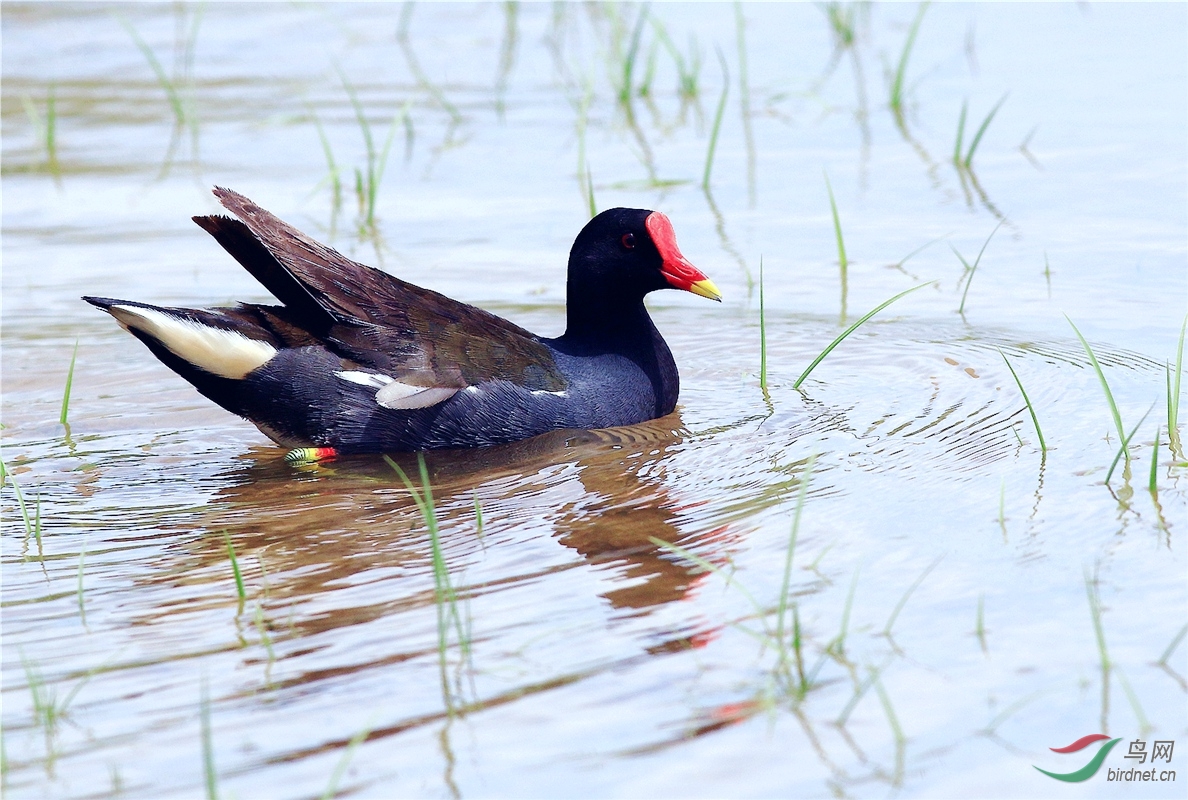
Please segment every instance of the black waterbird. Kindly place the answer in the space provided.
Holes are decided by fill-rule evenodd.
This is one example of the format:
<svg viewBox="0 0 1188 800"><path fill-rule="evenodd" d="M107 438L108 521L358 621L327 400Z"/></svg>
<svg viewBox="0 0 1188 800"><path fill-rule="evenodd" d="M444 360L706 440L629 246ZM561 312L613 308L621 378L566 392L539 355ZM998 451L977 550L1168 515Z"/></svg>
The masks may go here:
<svg viewBox="0 0 1188 800"><path fill-rule="evenodd" d="M288 447L320 449L310 455L474 447L509 442L564 428L601 428L633 424L672 413L680 384L673 356L645 310L643 296L656 289L677 288L720 301L716 286L680 253L670 221L661 212L617 207L598 214L580 231L568 258L567 329L560 338L541 338L497 316L358 263L313 240L236 192L216 187L214 194L235 217L199 216L192 218L283 304L206 309L168 308L109 298L83 298L109 313L163 362L220 406L252 422L273 441Z"/></svg>

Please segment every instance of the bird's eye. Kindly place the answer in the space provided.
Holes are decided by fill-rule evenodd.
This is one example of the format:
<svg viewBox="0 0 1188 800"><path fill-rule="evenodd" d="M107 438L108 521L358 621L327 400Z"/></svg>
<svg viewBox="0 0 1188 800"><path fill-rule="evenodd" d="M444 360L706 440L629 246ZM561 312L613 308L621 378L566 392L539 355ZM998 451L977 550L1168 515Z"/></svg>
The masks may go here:
<svg viewBox="0 0 1188 800"><path fill-rule="evenodd" d="M630 250L635 248L635 238L633 233L626 233L621 238L621 242L624 248Z"/></svg>

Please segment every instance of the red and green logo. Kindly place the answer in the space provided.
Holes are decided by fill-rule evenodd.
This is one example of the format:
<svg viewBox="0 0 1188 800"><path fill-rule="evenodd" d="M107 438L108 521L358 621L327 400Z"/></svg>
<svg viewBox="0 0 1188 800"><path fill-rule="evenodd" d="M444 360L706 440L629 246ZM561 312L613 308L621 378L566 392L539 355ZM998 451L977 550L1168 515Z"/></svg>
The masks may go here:
<svg viewBox="0 0 1188 800"><path fill-rule="evenodd" d="M1056 773L1035 767L1040 772L1052 778L1066 782L1083 782L1093 776L1098 770L1109 752L1121 739L1117 738L1111 739L1105 734L1092 734L1083 737L1064 747L1058 748L1050 748L1053 752L1062 753L1071 753L1080 751L1092 744L1108 739L1085 766L1075 771L1067 773Z"/></svg>

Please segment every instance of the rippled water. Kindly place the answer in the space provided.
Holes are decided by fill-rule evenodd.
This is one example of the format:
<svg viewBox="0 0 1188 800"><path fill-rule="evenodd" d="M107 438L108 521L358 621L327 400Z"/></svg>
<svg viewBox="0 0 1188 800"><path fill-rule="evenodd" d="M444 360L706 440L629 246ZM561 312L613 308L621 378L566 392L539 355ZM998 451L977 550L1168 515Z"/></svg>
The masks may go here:
<svg viewBox="0 0 1188 800"><path fill-rule="evenodd" d="M825 9L807 5L651 5L641 26L637 5L3 5L3 447L3 782L7 797L222 796L844 796L1182 796L1183 780L1139 787L1105 780L1134 740L1188 742L1184 458L1168 451L1167 375L1185 314L1188 193L1184 6L929 6L907 63L902 127L886 100L917 6L853 7L857 46L836 51ZM90 293L192 306L264 299L263 290L187 218L217 210L208 188L227 184L344 252L553 336L564 326L563 260L587 213L586 169L598 204L662 208L674 221L683 251L726 292L722 307L670 292L649 301L682 371L678 413L633 429L555 434L505 447L428 456L441 552L457 602L440 602L430 533L409 492L383 460L362 457L294 468L253 427L205 401L78 295ZM352 172L368 158L346 81L356 93L377 149L393 134L372 227L359 217ZM1032 768L1072 772L1088 758L1048 751L1097 731L1123 739L1093 779L1060 785ZM1131 438L1132 462L1106 478L1119 441L1101 386L1065 314L1091 341ZM931 280L856 331L795 390L791 384L846 323L898 292ZM1004 93L967 172L951 164L961 106L969 101L964 147ZM719 52L730 80L708 193L699 186L723 84ZM834 191L850 263L843 296L824 171ZM759 261L763 262L768 391L760 388ZM1004 356L1009 358L1040 416L1046 457ZM697 69L697 92L682 101L674 52ZM174 80L182 124L136 37ZM65 381L77 340L67 428L58 423ZM629 104L617 92L638 30ZM337 205L319 126L342 178ZM799 515L787 596L782 602L790 535ZM239 601L227 543L233 544L246 595ZM971 279L954 250L971 263L999 223ZM56 151L44 145L51 93Z"/></svg>

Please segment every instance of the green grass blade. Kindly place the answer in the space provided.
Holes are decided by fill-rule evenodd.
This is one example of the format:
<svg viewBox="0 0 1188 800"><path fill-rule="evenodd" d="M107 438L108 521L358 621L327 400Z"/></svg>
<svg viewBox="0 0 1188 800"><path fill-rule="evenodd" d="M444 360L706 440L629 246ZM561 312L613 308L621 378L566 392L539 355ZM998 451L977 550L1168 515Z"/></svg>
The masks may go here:
<svg viewBox="0 0 1188 800"><path fill-rule="evenodd" d="M1156 664L1166 665L1170 657L1188 633L1188 624L1185 624L1171 641Z"/></svg>
<svg viewBox="0 0 1188 800"><path fill-rule="evenodd" d="M831 210L839 259L841 290L841 315L844 323L848 286L848 261L845 249L843 236L838 212L828 175L824 174Z"/></svg>
<svg viewBox="0 0 1188 800"><path fill-rule="evenodd" d="M703 190L708 192L714 159L719 135L729 92L730 81L727 63L720 49L718 55L723 75L723 88L716 111L707 150L706 161L701 186Z"/></svg>
<svg viewBox="0 0 1188 800"><path fill-rule="evenodd" d="M588 209L591 218L595 217L598 213L596 204L592 179L592 175L588 167L586 175L586 182Z"/></svg>
<svg viewBox="0 0 1188 800"><path fill-rule="evenodd" d="M989 243L998 230L1003 225L1005 221L1000 221L992 231L984 243L976 259L972 266L966 265L969 271L959 308L958 313L963 315L965 302L975 273L982 257ZM962 258L963 265L966 262Z"/></svg>
<svg viewBox="0 0 1188 800"><path fill-rule="evenodd" d="M781 660L785 660L786 653L784 643L785 619L788 606L788 598L791 587L791 577L799 525L817 455L813 453L806 463L800 478L800 485L788 544L786 551L784 569L776 615L776 631L775 638L781 654Z"/></svg>
<svg viewBox="0 0 1188 800"><path fill-rule="evenodd" d="M732 585L737 588L750 603L758 615L762 616L764 612L763 608L749 591L735 580L730 574L708 561L683 548L655 537L649 536L648 539L656 546L689 561L705 571L712 573L722 578L728 587Z"/></svg>
<svg viewBox="0 0 1188 800"><path fill-rule="evenodd" d="M1072 327L1089 358L1091 365L1097 376L1107 400L1118 435L1119 441L1125 441L1126 437L1119 411L1113 395L1102 369L1090 345L1069 317L1065 315L1067 320ZM1129 460L1129 454L1126 459Z"/></svg>
<svg viewBox="0 0 1188 800"><path fill-rule="evenodd" d="M968 171L971 167L972 159L981 140L989 125L999 109L1006 100L1009 93L1006 93L991 110L980 126L972 139L964 160L964 166Z"/></svg>
<svg viewBox="0 0 1188 800"><path fill-rule="evenodd" d="M619 102L625 106L629 106L632 98L634 78L634 67L639 51L643 28L648 16L648 9L645 4L639 11L629 47L622 65L622 75L619 90Z"/></svg>
<svg viewBox="0 0 1188 800"><path fill-rule="evenodd" d="M60 413L60 424L67 425L68 414L68 410L72 386L73 375L76 361L78 346L77 338L68 371Z"/></svg>
<svg viewBox="0 0 1188 800"><path fill-rule="evenodd" d="M119 17L120 22L133 39L136 45L148 62L156 77L158 82L166 93L172 109L175 115L175 121L181 127L186 123L187 115L183 101L174 82L167 74L151 48L139 35L131 23L122 17Z"/></svg>
<svg viewBox="0 0 1188 800"><path fill-rule="evenodd" d="M80 552L77 574L77 602L81 621L84 626L86 625L86 617L84 595L84 570L85 548L85 541L83 547Z"/></svg>
<svg viewBox="0 0 1188 800"><path fill-rule="evenodd" d="M224 528L223 536L233 572L240 607L241 611L246 597L245 587L240 568L238 562L234 547L228 532Z"/></svg>
<svg viewBox="0 0 1188 800"><path fill-rule="evenodd" d="M1017 385L1024 399L1041 445L1041 452L1046 455L1047 450L1045 442L1035 409L1026 392L1022 384L1020 379L1006 355L999 350L1000 354L1003 358Z"/></svg>
<svg viewBox="0 0 1188 800"><path fill-rule="evenodd" d="M28 509L22 492L19 485L6 465L0 462L0 469L3 473L6 481L12 485L22 517L26 532L27 537L32 535L33 531L33 526L29 516Z"/></svg>
<svg viewBox="0 0 1188 800"><path fill-rule="evenodd" d="M204 677L201 685L200 704L200 722L204 783L207 800L218 800L217 772L214 760L210 712L210 706L207 683Z"/></svg>
<svg viewBox="0 0 1188 800"><path fill-rule="evenodd" d="M928 4L924 2L920 6L916 16L909 30L896 70L890 92L890 106L898 122L902 125L903 119L903 92L907 66L912 49Z"/></svg>
<svg viewBox="0 0 1188 800"><path fill-rule="evenodd" d="M318 115L311 107L310 112L313 118L326 161L333 192L335 209L341 204L342 188L339 168L336 163L331 145Z"/></svg>
<svg viewBox="0 0 1188 800"><path fill-rule="evenodd" d="M1183 370L1183 360L1185 333L1188 328L1188 315L1186 315L1181 328L1177 349L1174 385L1169 377L1168 386L1168 423L1169 447L1175 456L1181 460L1185 459L1179 428L1178 412L1181 390L1181 378Z"/></svg>
<svg viewBox="0 0 1188 800"><path fill-rule="evenodd" d="M1115 468L1125 453L1127 460L1129 464L1129 444L1137 431L1153 409L1155 404L1152 403L1148 410L1121 443L1119 450L1109 468L1105 481L1108 484Z"/></svg>
<svg viewBox="0 0 1188 800"><path fill-rule="evenodd" d="M1148 487L1149 491L1153 495L1157 493L1157 474L1160 440L1161 426L1157 426L1153 449L1152 453Z"/></svg>
<svg viewBox="0 0 1188 800"><path fill-rule="evenodd" d="M1109 672L1110 664L1101 615L1100 597L1094 581L1086 569L1084 576L1085 584L1096 641L1098 646L1100 663L1103 673Z"/></svg>
<svg viewBox="0 0 1188 800"><path fill-rule="evenodd" d="M830 343L802 373L793 385L794 389L799 388L811 372L847 337L863 324L878 313L905 296L927 286L933 285L935 281L921 284L901 292L880 304L860 318Z"/></svg>
<svg viewBox="0 0 1188 800"><path fill-rule="evenodd" d="M962 146L968 107L968 100L966 99L963 104L959 118L956 140L953 157L953 162L960 166L961 162L961 157L960 157Z"/></svg>
<svg viewBox="0 0 1188 800"><path fill-rule="evenodd" d="M349 740L343 754L332 773L326 789L320 796L320 800L332 800L338 793L337 786L350 763L357 749L369 736L373 728L373 722L369 722L366 726Z"/></svg>

